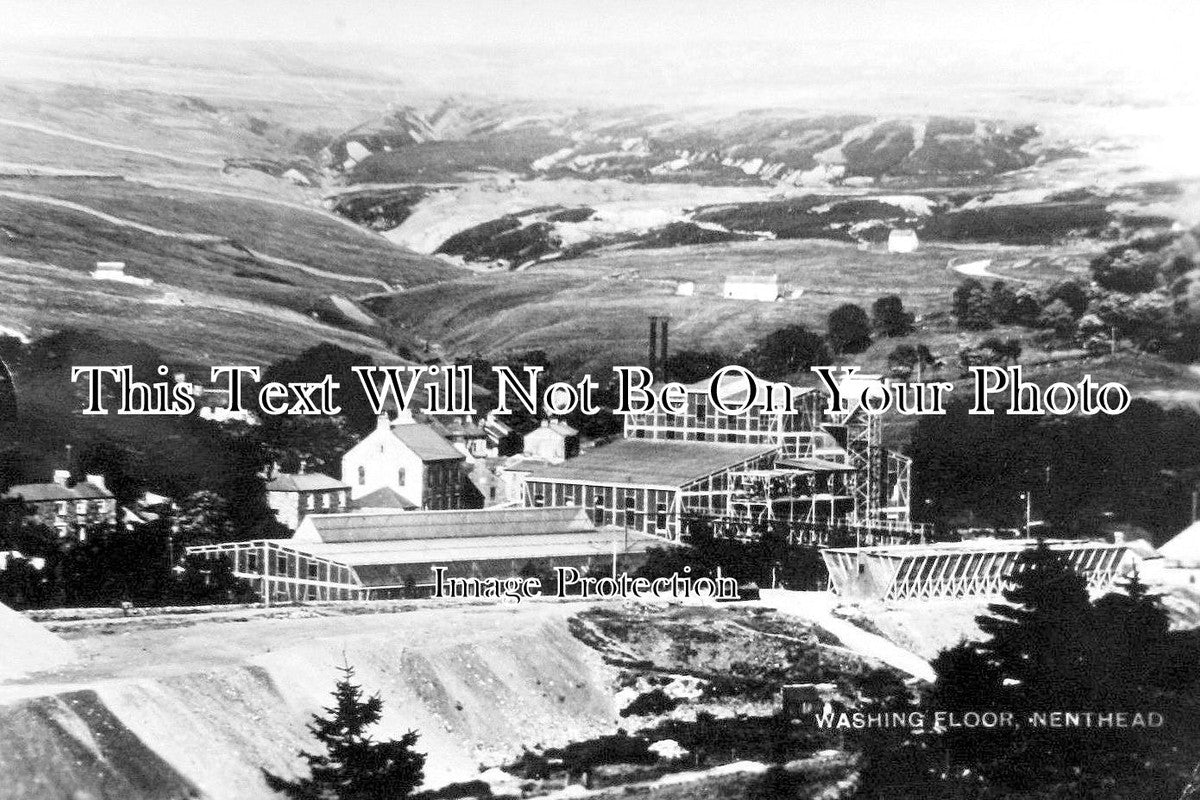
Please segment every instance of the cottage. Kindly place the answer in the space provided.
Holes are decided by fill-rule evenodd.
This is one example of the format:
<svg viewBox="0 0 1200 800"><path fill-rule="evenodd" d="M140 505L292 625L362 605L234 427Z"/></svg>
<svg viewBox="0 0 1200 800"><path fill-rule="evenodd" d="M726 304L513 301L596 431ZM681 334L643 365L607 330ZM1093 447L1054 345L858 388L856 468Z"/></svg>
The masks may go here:
<svg viewBox="0 0 1200 800"><path fill-rule="evenodd" d="M14 485L2 496L6 499L19 499L31 507L34 520L56 530L59 539L71 536L81 542L86 540L87 531L95 527L115 524L117 519L117 504L114 496L108 489L103 476L90 474L81 482L73 482L68 470L54 470L52 482Z"/></svg>
<svg viewBox="0 0 1200 800"><path fill-rule="evenodd" d="M918 249L919 243L916 231L909 229L894 229L890 231L887 244L889 253L912 253Z"/></svg>
<svg viewBox="0 0 1200 800"><path fill-rule="evenodd" d="M780 289L777 274L771 275L758 275L728 276L725 281L722 295L725 299L748 300L762 302L776 302L780 296Z"/></svg>
<svg viewBox="0 0 1200 800"><path fill-rule="evenodd" d="M125 272L125 262L96 262L96 269L91 273L91 277L96 280L110 281L142 286L149 286L154 282L150 279L132 276Z"/></svg>
<svg viewBox="0 0 1200 800"><path fill-rule="evenodd" d="M544 459L552 463L559 463L578 454L579 450L579 435L577 430L561 420L543 420L538 428L526 434L523 441L523 455Z"/></svg>
<svg viewBox="0 0 1200 800"><path fill-rule="evenodd" d="M342 481L349 485L352 500L360 498L382 488L390 488L422 509L454 509L462 507L462 467L466 457L429 425L415 422L410 412L403 412L393 423L385 414L379 416L376 429L347 452L342 459Z"/></svg>
<svg viewBox="0 0 1200 800"><path fill-rule="evenodd" d="M321 473L276 473L266 482L267 505L274 510L278 521L295 531L306 516L310 514L343 512L347 510L349 499L349 487L343 482Z"/></svg>

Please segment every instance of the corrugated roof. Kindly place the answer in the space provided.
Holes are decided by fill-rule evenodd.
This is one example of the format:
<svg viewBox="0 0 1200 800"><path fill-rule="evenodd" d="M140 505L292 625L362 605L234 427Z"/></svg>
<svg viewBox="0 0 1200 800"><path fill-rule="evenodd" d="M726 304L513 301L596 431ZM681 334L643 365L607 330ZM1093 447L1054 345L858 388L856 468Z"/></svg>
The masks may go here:
<svg viewBox="0 0 1200 800"><path fill-rule="evenodd" d="M394 436L408 447L423 461L462 460L466 457L448 442L429 425L418 423L392 425L391 431Z"/></svg>
<svg viewBox="0 0 1200 800"><path fill-rule="evenodd" d="M796 469L817 472L827 472L832 471L845 472L854 471L854 467L850 465L819 458L805 457L807 458L781 459L776 462L777 467L788 469Z"/></svg>
<svg viewBox="0 0 1200 800"><path fill-rule="evenodd" d="M620 529L593 529L589 531L552 534L506 535L428 540L403 540L380 542L298 542L294 540L279 541L281 545L352 566L383 564L429 563L483 560L547 558L611 553L614 545L623 551L626 533ZM647 548L664 546L664 539L632 531L629 535L630 552L640 552Z"/></svg>
<svg viewBox="0 0 1200 800"><path fill-rule="evenodd" d="M354 508L391 508L408 510L420 507L390 487L383 487L350 502Z"/></svg>
<svg viewBox="0 0 1200 800"><path fill-rule="evenodd" d="M828 549L835 552L854 553L870 556L895 557L926 556L972 552L1008 552L1034 549L1037 545L1037 539L1002 539L983 537L964 541L919 544L832 548ZM1050 549L1055 551L1085 549L1126 549L1126 545L1090 540L1047 539L1046 543Z"/></svg>
<svg viewBox="0 0 1200 800"><path fill-rule="evenodd" d="M490 537L536 536L596 530L585 510L578 507L554 508L518 508L491 510L486 509L309 515L303 521L293 540L316 541L327 543L356 543L417 540L427 543L432 539L464 539Z"/></svg>
<svg viewBox="0 0 1200 800"><path fill-rule="evenodd" d="M531 480L548 479L585 482L589 480L604 483L670 486L681 486L693 480L757 457L775 452L778 448L759 445L743 445L634 439L624 439L589 451L559 465L532 468Z"/></svg>
<svg viewBox="0 0 1200 800"><path fill-rule="evenodd" d="M88 482L80 482L71 487L52 482L42 483L13 485L3 497L10 498L20 497L27 502L40 502L66 500L95 499L112 499L113 495Z"/></svg>
<svg viewBox="0 0 1200 800"><path fill-rule="evenodd" d="M350 488L345 484L323 473L279 473L266 484L266 490L271 491L296 492L334 490Z"/></svg>

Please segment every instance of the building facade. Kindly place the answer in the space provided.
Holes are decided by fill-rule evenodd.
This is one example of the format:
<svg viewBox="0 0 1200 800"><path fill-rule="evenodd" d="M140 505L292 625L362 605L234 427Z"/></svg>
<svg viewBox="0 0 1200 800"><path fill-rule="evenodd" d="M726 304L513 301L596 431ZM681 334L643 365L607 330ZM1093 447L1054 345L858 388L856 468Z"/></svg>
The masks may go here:
<svg viewBox="0 0 1200 800"><path fill-rule="evenodd" d="M268 506L275 510L278 521L295 531L307 514L337 513L346 511L349 503L350 488L341 481L321 473L284 473L275 473L266 484Z"/></svg>
<svg viewBox="0 0 1200 800"><path fill-rule="evenodd" d="M29 506L35 521L55 530L60 539L73 538L81 542L86 540L89 529L116 524L118 514L116 498L108 489L103 476L88 474L84 481L74 482L67 470L55 470L52 482L14 485L3 495L7 499L19 499Z"/></svg>
<svg viewBox="0 0 1200 800"><path fill-rule="evenodd" d="M390 488L417 507L425 509L456 509L462 507L463 466L466 456L447 441L430 425L413 422L410 414L393 422L381 414L375 430L347 452L342 459L342 482L349 486L351 499L357 499L383 488Z"/></svg>

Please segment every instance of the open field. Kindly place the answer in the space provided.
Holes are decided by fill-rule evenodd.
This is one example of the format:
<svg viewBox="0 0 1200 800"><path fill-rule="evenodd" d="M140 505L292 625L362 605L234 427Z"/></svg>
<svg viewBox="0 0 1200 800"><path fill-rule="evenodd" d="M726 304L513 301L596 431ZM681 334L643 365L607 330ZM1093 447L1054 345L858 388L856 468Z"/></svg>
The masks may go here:
<svg viewBox="0 0 1200 800"><path fill-rule="evenodd" d="M913 254L899 255L837 243L792 240L718 244L657 250L613 249L563 263L546 262L523 272L481 274L370 301L373 310L396 323L408 325L461 350L493 354L541 348L582 370L602 371L615 364L644 363L646 317L654 313L671 315L671 349L718 349L734 353L775 328L798 323L823 332L828 313L847 301L868 307L879 296L896 292L916 314L947 311L951 292L962 277L946 267L948 259L996 258L998 251L1015 263L1028 259L1026 265L1010 271L1034 282L1058 280L1085 266L1087 258L1045 248L1017 248L928 246ZM720 292L726 275L778 273L786 295L802 289L799 298L767 303L721 299ZM696 281L695 296L675 296L677 282Z"/></svg>

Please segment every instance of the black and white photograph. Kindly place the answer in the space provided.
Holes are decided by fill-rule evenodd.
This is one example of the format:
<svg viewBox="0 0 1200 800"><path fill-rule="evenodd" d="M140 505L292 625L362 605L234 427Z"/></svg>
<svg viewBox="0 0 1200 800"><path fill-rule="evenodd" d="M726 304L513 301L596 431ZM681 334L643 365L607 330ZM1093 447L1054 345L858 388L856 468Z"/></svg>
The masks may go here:
<svg viewBox="0 0 1200 800"><path fill-rule="evenodd" d="M1173 0L0 0L0 800L1200 800L1200 3Z"/></svg>

